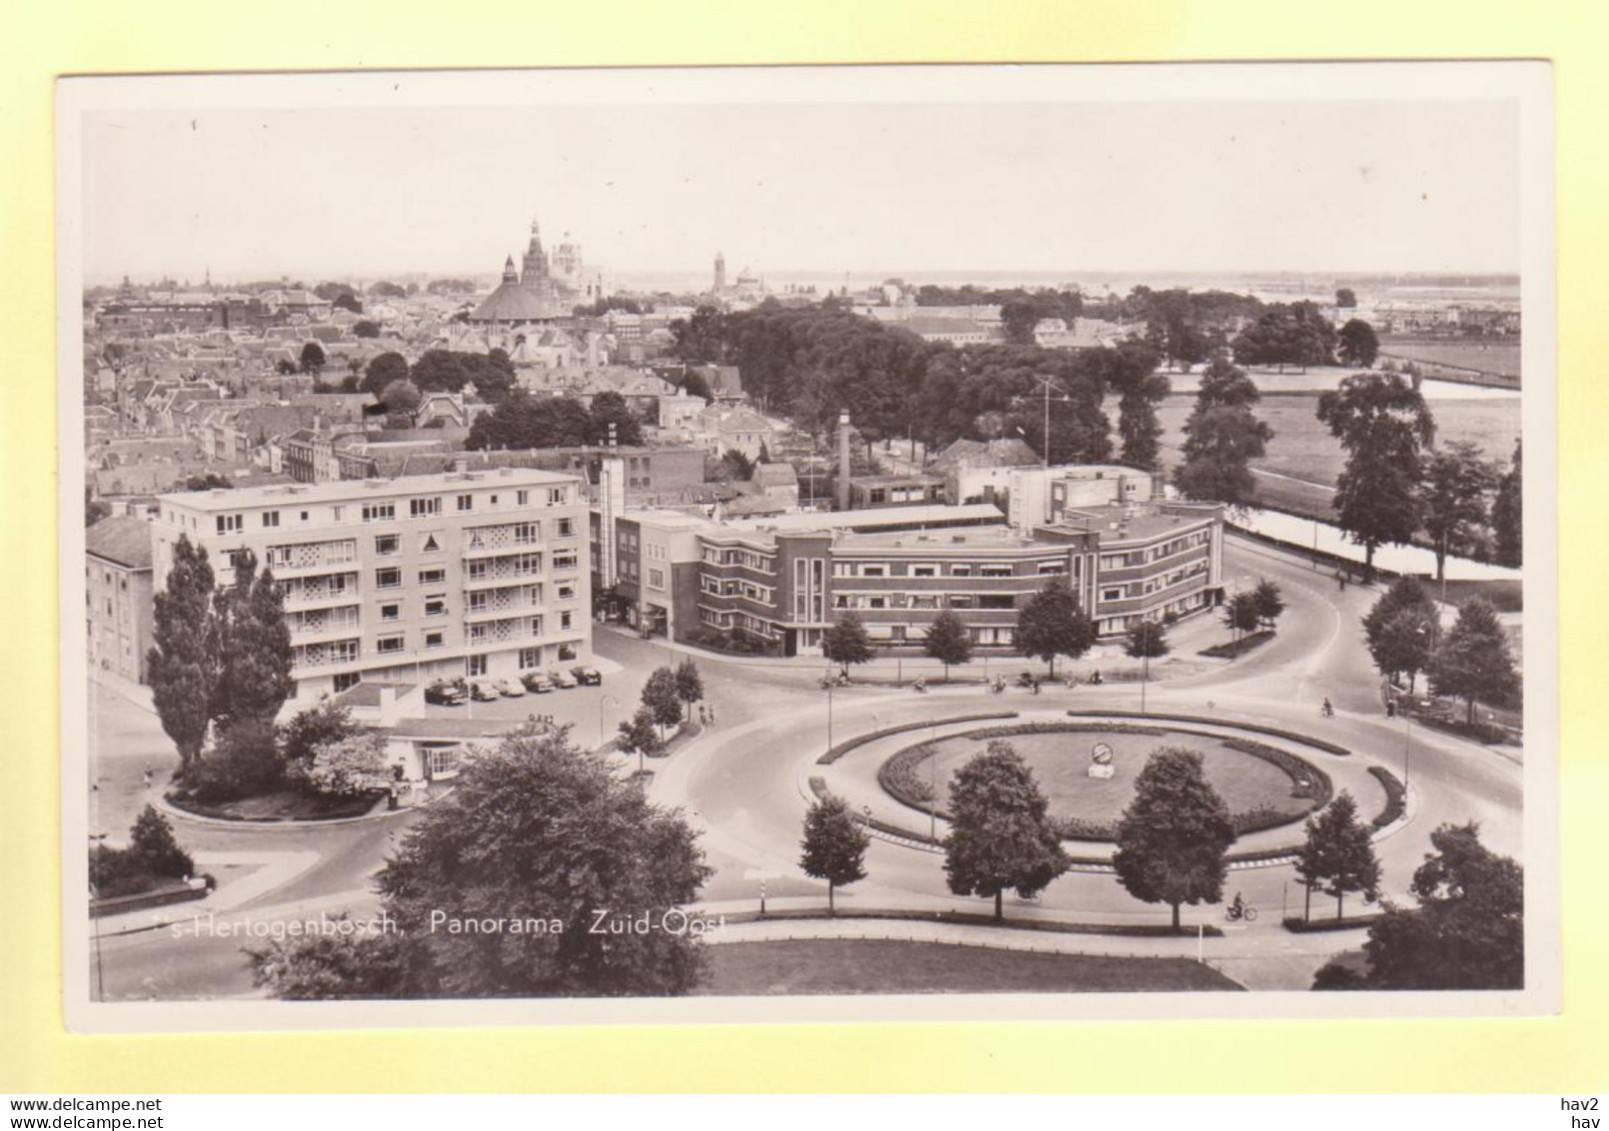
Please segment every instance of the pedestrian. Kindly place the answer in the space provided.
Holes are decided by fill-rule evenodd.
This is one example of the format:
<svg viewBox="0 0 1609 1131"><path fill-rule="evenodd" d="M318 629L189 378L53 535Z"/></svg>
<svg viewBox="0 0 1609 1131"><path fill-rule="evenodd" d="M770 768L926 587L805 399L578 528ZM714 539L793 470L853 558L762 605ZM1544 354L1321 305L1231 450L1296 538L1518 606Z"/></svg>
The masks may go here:
<svg viewBox="0 0 1609 1131"><path fill-rule="evenodd" d="M147 789L151 789L153 785L153 771L148 765L143 772L143 786Z"/></svg>
<svg viewBox="0 0 1609 1131"><path fill-rule="evenodd" d="M714 726L716 722L715 714L712 704L708 710L708 725Z"/></svg>
<svg viewBox="0 0 1609 1131"><path fill-rule="evenodd" d="M1032 680L1032 694L1036 696L1040 694L1040 681L1036 678Z"/></svg>

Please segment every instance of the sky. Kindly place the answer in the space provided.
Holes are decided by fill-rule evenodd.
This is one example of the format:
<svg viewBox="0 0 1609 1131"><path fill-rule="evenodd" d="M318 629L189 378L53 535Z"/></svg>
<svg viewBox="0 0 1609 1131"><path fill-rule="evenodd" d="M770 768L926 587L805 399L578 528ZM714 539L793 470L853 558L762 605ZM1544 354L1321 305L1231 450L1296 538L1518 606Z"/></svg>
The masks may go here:
<svg viewBox="0 0 1609 1131"><path fill-rule="evenodd" d="M724 251L731 276L747 265L757 273L1059 272L1074 280L1081 271L1513 272L1520 268L1519 114L1507 101L1357 101L614 105L244 110L136 110L86 113L83 132L85 281L158 278L231 280L496 273L508 253L518 258L535 217L550 249L566 231L617 280L638 272L707 273L715 252Z"/></svg>

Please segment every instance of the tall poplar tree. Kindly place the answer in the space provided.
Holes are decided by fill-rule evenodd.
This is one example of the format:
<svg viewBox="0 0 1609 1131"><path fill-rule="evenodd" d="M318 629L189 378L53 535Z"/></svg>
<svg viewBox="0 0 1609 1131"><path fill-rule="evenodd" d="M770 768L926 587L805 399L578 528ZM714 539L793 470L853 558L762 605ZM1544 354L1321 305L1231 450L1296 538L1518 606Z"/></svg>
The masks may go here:
<svg viewBox="0 0 1609 1131"><path fill-rule="evenodd" d="M153 644L148 654L148 676L157 713L165 732L175 742L180 758L180 778L195 769L207 736L219 676L218 641L213 625L214 576L205 549L194 545L182 534L174 545L172 565L163 590L154 596L152 631Z"/></svg>
<svg viewBox="0 0 1609 1131"><path fill-rule="evenodd" d="M1496 557L1499 564L1518 569L1523 563L1523 518L1522 449L1520 441L1516 441L1511 467L1500 481L1492 509L1492 523L1494 531Z"/></svg>

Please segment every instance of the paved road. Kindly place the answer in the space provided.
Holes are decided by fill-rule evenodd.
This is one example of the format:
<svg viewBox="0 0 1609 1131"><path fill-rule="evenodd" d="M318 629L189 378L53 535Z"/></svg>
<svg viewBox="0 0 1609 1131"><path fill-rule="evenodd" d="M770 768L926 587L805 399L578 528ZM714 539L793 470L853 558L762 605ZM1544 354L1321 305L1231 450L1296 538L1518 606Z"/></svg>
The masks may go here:
<svg viewBox="0 0 1609 1131"><path fill-rule="evenodd" d="M1485 841L1498 851L1520 856L1520 766L1485 748L1384 720L1358 622L1378 592L1353 585L1340 592L1332 577L1286 555L1232 538L1225 558L1231 584L1246 588L1265 576L1280 583L1289 605L1275 640L1232 663L1149 687L1151 709L1200 712L1283 725L1350 746L1361 764L1380 762L1400 775L1409 740L1415 817L1379 847L1388 891L1400 895L1428 846L1428 833L1443 821L1480 820ZM798 871L798 842L815 758L829 745L826 694L815 684L820 668L704 661L700 664L717 725L657 766L649 796L684 810L699 829L714 875L703 898L730 908L756 905L762 876L770 898L825 897L825 887ZM178 831L197 856L314 849L319 862L241 905L232 919L267 921L330 909L370 907L369 879L411 817L402 815L374 822L310 831L236 829L187 823ZM239 938L182 938L155 931L101 940L98 972L108 998L230 995L252 992ZM1362 934L1291 936L1277 926L1281 909L1298 909L1300 891L1288 866L1233 872L1230 886L1264 912L1254 927L1207 943L1210 957L1232 976L1260 988L1304 988L1329 951L1356 946ZM832 737L904 722L986 709L1134 708L1135 687L1112 684L996 697L975 687L939 688L924 696L890 688L856 687L832 693ZM155 758L160 776L174 760L154 718L111 693L97 691L95 726L107 755L96 760L103 829L120 830L144 800L141 769ZM536 709L575 724L578 741L595 743L601 704L607 735L628 711L648 670L677 657L664 645L600 629L594 636L597 652L626 668L599 689L581 689L478 707L518 718ZM980 909L982 903L949 895L938 854L875 839L867 855L868 879L838 894L839 906ZM1162 923L1169 911L1132 900L1110 875L1068 874L1033 901L1007 900L1008 916ZM1186 909L1188 921L1221 922L1218 908ZM1338 709L1335 719L1320 720L1317 706L1327 694ZM1194 939L1159 944L1193 955Z"/></svg>

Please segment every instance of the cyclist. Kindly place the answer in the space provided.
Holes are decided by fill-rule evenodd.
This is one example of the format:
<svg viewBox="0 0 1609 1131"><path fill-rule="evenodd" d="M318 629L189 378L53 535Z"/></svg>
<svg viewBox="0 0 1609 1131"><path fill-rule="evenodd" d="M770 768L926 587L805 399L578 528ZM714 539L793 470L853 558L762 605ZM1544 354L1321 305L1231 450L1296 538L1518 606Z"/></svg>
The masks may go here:
<svg viewBox="0 0 1609 1131"><path fill-rule="evenodd" d="M1326 718L1333 717L1333 707L1330 700L1326 697L1323 701L1321 709L1321 715Z"/></svg>

